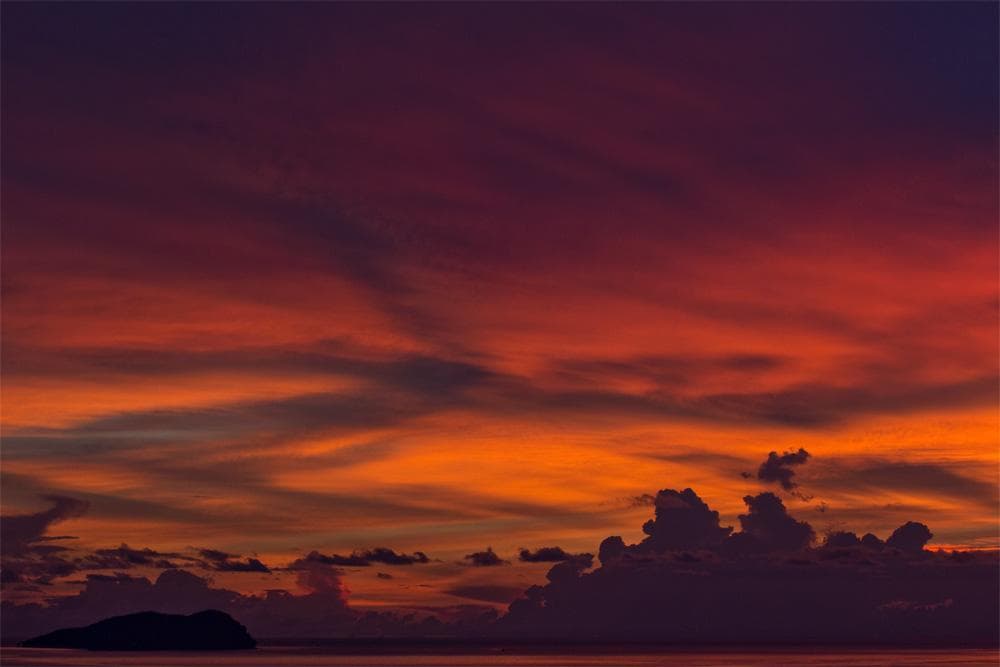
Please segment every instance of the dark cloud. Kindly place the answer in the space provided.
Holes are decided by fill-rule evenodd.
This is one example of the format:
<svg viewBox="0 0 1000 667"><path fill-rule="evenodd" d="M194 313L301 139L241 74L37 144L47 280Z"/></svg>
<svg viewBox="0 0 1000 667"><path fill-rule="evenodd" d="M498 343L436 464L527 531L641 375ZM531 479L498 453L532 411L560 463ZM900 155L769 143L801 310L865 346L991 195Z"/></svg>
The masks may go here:
<svg viewBox="0 0 1000 667"><path fill-rule="evenodd" d="M429 558L424 552L418 551L411 554L398 553L391 549L383 547L377 547L373 549L355 551L351 554L346 556L335 554L325 555L317 551L312 551L303 558L294 562L292 568L297 563L307 562L346 567L367 567L374 563L378 563L386 565L403 565L424 564L430 562Z"/></svg>
<svg viewBox="0 0 1000 667"><path fill-rule="evenodd" d="M550 568L546 576L549 581L554 582L573 580L579 576L581 572L593 566L593 556L590 554L581 554L573 558L560 562Z"/></svg>
<svg viewBox="0 0 1000 667"><path fill-rule="evenodd" d="M242 402L230 405L191 409L138 411L111 415L63 429L39 429L25 430L10 437L9 446L21 456L39 456L66 448L68 441L94 454L141 446L162 440L164 431L171 433L171 444L197 445L218 441L223 434L236 438L241 437L260 444L281 437L323 432L346 431L378 425L392 425L426 412L431 405L401 401L392 403L376 399L368 393L347 394L319 393L272 400ZM123 438L110 438L108 434L124 434ZM262 439L260 433L275 434Z"/></svg>
<svg viewBox="0 0 1000 667"><path fill-rule="evenodd" d="M378 547L373 549L360 552L369 562L376 563L381 563L387 565L401 565L424 564L429 562L429 558L424 552L418 551L411 554L397 553L390 549L382 547Z"/></svg>
<svg viewBox="0 0 1000 667"><path fill-rule="evenodd" d="M323 342L315 350L297 351L272 348L201 352L144 350L70 350L63 353L70 368L54 368L54 374L71 372L78 363L103 378L108 370L123 372L119 366L141 375L210 371L214 369L259 370L269 366L275 371L357 377L367 388L353 393L315 393L270 400L257 400L185 409L131 411L105 415L64 428L17 429L4 439L8 452L22 456L37 457L64 451L69 441L93 455L163 441L163 432L171 433L171 444L199 445L227 439L239 439L243 447L315 433L351 431L398 424L419 416L470 403L466 392L493 379L495 373L481 366L444 358L412 355L386 359L367 358L354 348L352 357L333 342ZM42 365L54 363L46 350L40 353L27 351L25 364L40 356ZM366 448L363 453L370 455L374 448Z"/></svg>
<svg viewBox="0 0 1000 667"><path fill-rule="evenodd" d="M680 391L657 391L642 393L617 392L609 389L576 389L561 391L544 389L522 378L495 378L483 386L491 400L490 404L476 403L478 407L492 412L516 411L522 414L547 413L563 413L597 415L613 421L634 415L657 419L682 419L739 424L766 424L794 428L817 429L850 421L865 414L906 413L930 407L991 405L1000 399L1000 394L991 375L953 382L923 383L915 381L904 386L893 386L860 384L848 387L816 383L788 387L780 391L733 393L706 393L694 396Z"/></svg>
<svg viewBox="0 0 1000 667"><path fill-rule="evenodd" d="M51 598L46 604L13 604L5 599L2 606L4 637L17 639L32 636L61 627L85 625L109 616L148 610L172 613L190 613L207 608L222 609L244 624L255 636L292 638L311 637L422 637L482 633L496 617L496 611L482 607L442 608L441 614L448 622L439 621L432 612L421 615L352 610L347 603L346 592L336 567L315 560L302 563L298 583L308 592L297 595L282 589L267 590L263 595L246 595L230 590L213 587L210 581L184 570L166 570L153 582L143 577L132 577L122 573L111 575L88 575L78 595Z"/></svg>
<svg viewBox="0 0 1000 667"><path fill-rule="evenodd" d="M638 548L657 552L675 548L697 548L718 546L731 532L732 528L719 526L719 513L711 510L697 495L694 491L689 488L679 492L669 489L659 491L655 500L655 518L643 524L643 530L648 536Z"/></svg>
<svg viewBox="0 0 1000 667"><path fill-rule="evenodd" d="M494 585L463 585L450 588L444 591L450 595L475 600L497 603L508 604L523 594L523 588L514 586Z"/></svg>
<svg viewBox="0 0 1000 667"><path fill-rule="evenodd" d="M51 544L44 534L51 524L81 516L88 511L89 504L83 500L59 495L42 495L43 499L53 504L51 508L32 514L0 516L0 568L3 572L1 585L26 584L50 585L53 579L70 575L78 569L78 565L66 556L69 548Z"/></svg>
<svg viewBox="0 0 1000 667"><path fill-rule="evenodd" d="M572 554L567 552L560 547L556 546L554 547L542 547L533 551L523 548L519 551L519 560L525 562L559 562L577 559L582 556L593 558L591 554Z"/></svg>
<svg viewBox="0 0 1000 667"><path fill-rule="evenodd" d="M920 553L928 541L934 537L927 526L918 522L910 521L896 529L885 542L886 546L910 553Z"/></svg>
<svg viewBox="0 0 1000 667"><path fill-rule="evenodd" d="M61 626L85 624L106 616L144 609L184 613L208 607L224 609L261 636L471 636L504 639L767 643L799 641L804 637L827 643L879 643L890 637L895 643L995 643L1000 612L994 593L1000 581L996 553L935 553L922 550L931 533L925 525L910 521L896 530L885 545L876 536L831 531L820 548L811 548L812 527L791 517L779 498L770 492L744 498L749 512L740 516L741 532L719 526L718 515L691 490L658 492L654 518L642 543L627 546L620 537L609 537L600 544L600 567L594 570L591 554L572 555L554 546L528 552L529 560L558 560L546 575L547 584L526 589L487 582L454 586L444 592L469 599L511 605L503 618L476 609L444 621L433 617L354 611L348 604L339 564L346 559L313 552L291 564L305 595L275 589L257 597L212 587L207 580L181 569L165 570L155 582L124 574L88 575L79 595L49 599L47 606L3 604L6 636L26 636ZM94 552L138 566L176 555L124 546ZM403 556L385 548L358 552L354 565L371 555L380 562L400 561ZM233 563L237 555L207 547L197 553L202 562ZM506 563L492 549L468 555L468 562L490 565Z"/></svg>
<svg viewBox="0 0 1000 667"><path fill-rule="evenodd" d="M780 455L773 451L769 453L767 459L758 467L757 478L762 481L779 483L784 490L791 491L798 486L792 479L795 475L792 466L802 465L808 461L810 455L803 447L796 452L786 452Z"/></svg>
<svg viewBox="0 0 1000 667"><path fill-rule="evenodd" d="M134 549L123 543L119 547L115 548L98 549L91 554L76 560L80 569L107 569L122 570L140 566L164 569L174 568L180 566L174 561L181 559L188 561L194 561L195 559L176 553L168 553L156 551L150 548Z"/></svg>
<svg viewBox="0 0 1000 667"><path fill-rule="evenodd" d="M215 569L220 571L235 572L247 572L270 573L271 569L262 562L255 558L249 557L244 561L226 561L217 565Z"/></svg>
<svg viewBox="0 0 1000 667"><path fill-rule="evenodd" d="M781 356L756 354L735 354L726 356L703 358L689 356L681 357L647 356L616 360L602 359L562 359L551 364L552 372L558 376L584 384L608 384L613 381L638 379L652 382L661 390L689 385L721 372L732 373L757 373L780 368L788 364L790 360Z"/></svg>
<svg viewBox="0 0 1000 667"><path fill-rule="evenodd" d="M351 377L376 385L385 391L435 395L453 395L493 378L494 372L483 366L453 359L423 355L406 355L386 357L373 356L370 351L336 340L321 340L302 348L272 347L247 347L208 351L177 349L120 348L64 348L55 350L48 348L18 347L4 361L4 370L12 375L45 376L79 375L106 378L110 375L153 377L182 374L227 371L263 371L291 375L326 375Z"/></svg>
<svg viewBox="0 0 1000 667"><path fill-rule="evenodd" d="M479 567L488 567L504 565L508 565L509 561L502 559L493 551L492 547L488 547L485 551L474 552L466 555L464 559L467 565Z"/></svg>
<svg viewBox="0 0 1000 667"><path fill-rule="evenodd" d="M734 535L732 547L753 551L793 551L803 549L809 546L816 537L812 528L807 522L798 521L789 515L781 499L769 491L753 496L745 496L744 500L750 512L738 516L742 531Z"/></svg>
<svg viewBox="0 0 1000 667"><path fill-rule="evenodd" d="M293 596L283 591L272 591L262 597L246 596L230 590L213 588L209 581L184 570L166 570L154 582L142 577L133 577L120 573L113 575L88 575L83 589L78 595L57 598L49 602L49 606L4 604L4 629L7 636L22 637L59 627L83 625L108 616L147 610L175 613L190 613L207 608L224 609L259 634L286 634L296 625L308 633L322 633L344 626L350 617L343 600L342 589L329 578L316 580L317 587L305 596Z"/></svg>
<svg viewBox="0 0 1000 667"><path fill-rule="evenodd" d="M225 561L231 558L238 558L238 555L233 555L223 551L212 549L204 548L198 550L199 555L206 560L214 562L220 562Z"/></svg>
<svg viewBox="0 0 1000 667"><path fill-rule="evenodd" d="M249 572L270 573L271 569L262 562L256 558L249 557L244 560L240 560L241 556L237 554L230 554L219 550L203 548L198 550L199 555L204 559L202 565L209 569L226 572Z"/></svg>
<svg viewBox="0 0 1000 667"><path fill-rule="evenodd" d="M878 550L882 549L885 545L884 541L879 538L875 535L871 533L867 533L860 539L860 544L866 548Z"/></svg>
<svg viewBox="0 0 1000 667"><path fill-rule="evenodd" d="M841 423L865 414L906 413L932 407L988 405L1000 398L996 384L985 376L966 380L920 384L914 383L903 386L871 386L861 385L849 387L815 384L793 387L778 392L756 393L729 393L704 396L690 403L685 411L700 418L714 417L725 420L774 424L802 428L816 428Z"/></svg>
<svg viewBox="0 0 1000 667"><path fill-rule="evenodd" d="M855 493L902 492L946 497L995 509L1000 500L997 482L977 478L976 473L982 474L982 470L975 470L959 462L935 463L913 463L897 460L871 459L866 461L817 468L810 480L810 486L819 492L850 490Z"/></svg>
<svg viewBox="0 0 1000 667"><path fill-rule="evenodd" d="M93 570L126 570L138 567L157 569L170 569L196 564L219 571L242 572L271 572L259 559L234 560L239 557L210 549L199 550L199 558L175 552L163 552L148 548L135 549L124 543L115 548L103 548L81 555L68 547L51 542L76 539L70 536L44 536L44 532L54 523L83 515L90 507L89 501L58 495L43 495L44 499L54 504L50 509L28 515L7 515L0 517L3 545L2 565L4 585L31 583L50 585L54 579L66 577L80 571Z"/></svg>
<svg viewBox="0 0 1000 667"><path fill-rule="evenodd" d="M717 531L709 542L674 539L628 546L618 537L608 537L600 546L601 566L588 573L584 563L562 562L550 569L547 585L530 587L495 625L492 632L501 637L555 641L631 641L748 644L801 642L803 637L822 643L974 644L992 646L1000 637L1000 606L994 594L1000 579L996 553L942 554L921 550L930 534L922 524L908 523L896 531L896 548L883 549L878 537L841 531L829 534L823 546L811 549L812 527L789 516L780 499L770 492L744 498L750 512L739 517L742 530L720 540ZM718 529L707 506L692 502L696 495L667 491L660 494L677 507L682 503L703 519L694 525Z"/></svg>
<svg viewBox="0 0 1000 667"><path fill-rule="evenodd" d="M41 497L54 505L50 508L33 514L0 516L0 538L2 538L2 548L0 552L5 556L20 556L29 551L32 544L40 540L50 525L62 521L81 516L90 508L87 502L66 496L46 495Z"/></svg>
<svg viewBox="0 0 1000 667"><path fill-rule="evenodd" d="M376 384L384 394L369 390L341 393L316 393L272 400L257 400L189 409L132 411L108 415L63 428L16 428L4 438L8 455L33 458L63 453L69 442L94 454L148 446L170 434L171 445L192 445L237 441L243 446L260 446L318 433L348 432L401 424L422 416L461 407L497 414L565 413L596 415L614 421L638 415L658 419L677 418L735 423L763 423L806 428L824 427L867 413L908 411L931 406L991 404L999 397L992 377L968 380L950 385L912 383L904 387L829 387L817 384L758 394L705 394L697 396L668 391L639 394L587 389L556 391L542 388L533 379L505 375L474 364L434 357L406 357L385 362L339 359L335 365Z"/></svg>
<svg viewBox="0 0 1000 667"><path fill-rule="evenodd" d="M619 559L626 551L626 546L623 540L620 536L609 536L603 540L599 546L598 558L603 565L607 565L613 561Z"/></svg>
<svg viewBox="0 0 1000 667"><path fill-rule="evenodd" d="M631 497L629 500L629 507L638 507L653 506L655 503L655 496L648 494L643 494Z"/></svg>
<svg viewBox="0 0 1000 667"><path fill-rule="evenodd" d="M830 548L846 548L860 546L861 542L857 535L853 532L847 531L834 531L826 535L824 541L824 546Z"/></svg>

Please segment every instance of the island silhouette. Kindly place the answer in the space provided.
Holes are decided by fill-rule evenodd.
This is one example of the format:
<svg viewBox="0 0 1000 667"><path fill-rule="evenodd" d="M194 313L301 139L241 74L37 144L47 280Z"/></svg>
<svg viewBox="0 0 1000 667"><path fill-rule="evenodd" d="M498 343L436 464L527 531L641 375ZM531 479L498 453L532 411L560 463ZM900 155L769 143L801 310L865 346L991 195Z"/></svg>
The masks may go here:
<svg viewBox="0 0 1000 667"><path fill-rule="evenodd" d="M109 618L84 627L61 629L24 641L21 646L33 648L67 648L110 651L196 650L203 651L251 649L256 648L256 642L243 626L226 613L216 610L206 610L188 615L170 614L148 611Z"/></svg>

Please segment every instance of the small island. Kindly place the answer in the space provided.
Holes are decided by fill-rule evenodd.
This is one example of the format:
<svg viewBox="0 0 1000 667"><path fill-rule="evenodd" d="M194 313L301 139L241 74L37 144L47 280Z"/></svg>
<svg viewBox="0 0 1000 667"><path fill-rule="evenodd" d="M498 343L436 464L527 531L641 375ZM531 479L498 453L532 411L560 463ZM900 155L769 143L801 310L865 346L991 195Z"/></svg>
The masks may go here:
<svg viewBox="0 0 1000 667"><path fill-rule="evenodd" d="M190 615L168 614L148 611L109 618L85 627L61 629L24 641L21 646L35 648L68 648L109 651L193 651L238 650L256 648L256 642L242 625L226 613L216 610L206 610Z"/></svg>

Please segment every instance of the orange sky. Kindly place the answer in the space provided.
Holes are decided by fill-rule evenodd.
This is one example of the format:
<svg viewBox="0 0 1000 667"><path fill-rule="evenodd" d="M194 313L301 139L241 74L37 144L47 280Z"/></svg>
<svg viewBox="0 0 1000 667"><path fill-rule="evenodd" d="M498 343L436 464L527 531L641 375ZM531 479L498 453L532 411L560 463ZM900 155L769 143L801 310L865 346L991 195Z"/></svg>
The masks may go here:
<svg viewBox="0 0 1000 667"><path fill-rule="evenodd" d="M322 30L295 11L270 24L262 7L229 32L213 22L181 36L177 60L154 48L135 64L94 46L129 47L128 35L109 36L95 19L66 43L60 27L31 23L5 51L3 251L3 513L39 512L53 493L89 501L89 512L51 527L81 551L126 544L171 552L209 546L281 566L311 550L340 553L379 546L431 555L432 564L392 568L392 580L360 567L344 575L353 604L444 605L470 601L447 590L498 583L521 588L542 578L546 563L475 569L458 563L488 546L512 561L519 547L591 551L610 533L635 541L650 510L633 499L663 488L693 488L732 525L746 493L773 487L750 476L769 452L806 448L814 458L796 471L802 497L786 496L790 511L815 526L885 534L910 518L929 524L936 545L997 546L997 171L994 97L985 101L951 71L922 70L934 52L897 53L890 38L852 31L833 6L799 16L799 30L779 31L747 9L749 29L720 24L694 36L659 10L631 8L616 15L616 31L599 31L601 8L581 9L558 31L541 7L522 26L508 10L488 7L474 20L462 6L418 16L338 7ZM218 573L216 580L243 592L295 586L294 575ZM922 93L929 80L946 99L928 105ZM267 29L275 41L245 53ZM44 32L46 50L31 42L32 30Z"/></svg>

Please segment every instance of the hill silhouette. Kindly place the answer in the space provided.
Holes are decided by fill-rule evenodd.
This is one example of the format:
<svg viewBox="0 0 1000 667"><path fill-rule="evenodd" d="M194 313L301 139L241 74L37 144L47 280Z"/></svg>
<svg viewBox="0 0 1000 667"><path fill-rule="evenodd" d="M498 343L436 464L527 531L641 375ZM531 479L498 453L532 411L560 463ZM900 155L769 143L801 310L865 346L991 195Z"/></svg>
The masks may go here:
<svg viewBox="0 0 1000 667"><path fill-rule="evenodd" d="M60 629L28 640L21 644L26 647L43 648L72 648L92 650L231 650L256 648L256 642L243 626L226 613L216 610L207 610L189 615L167 614L148 611L109 618L84 627Z"/></svg>

